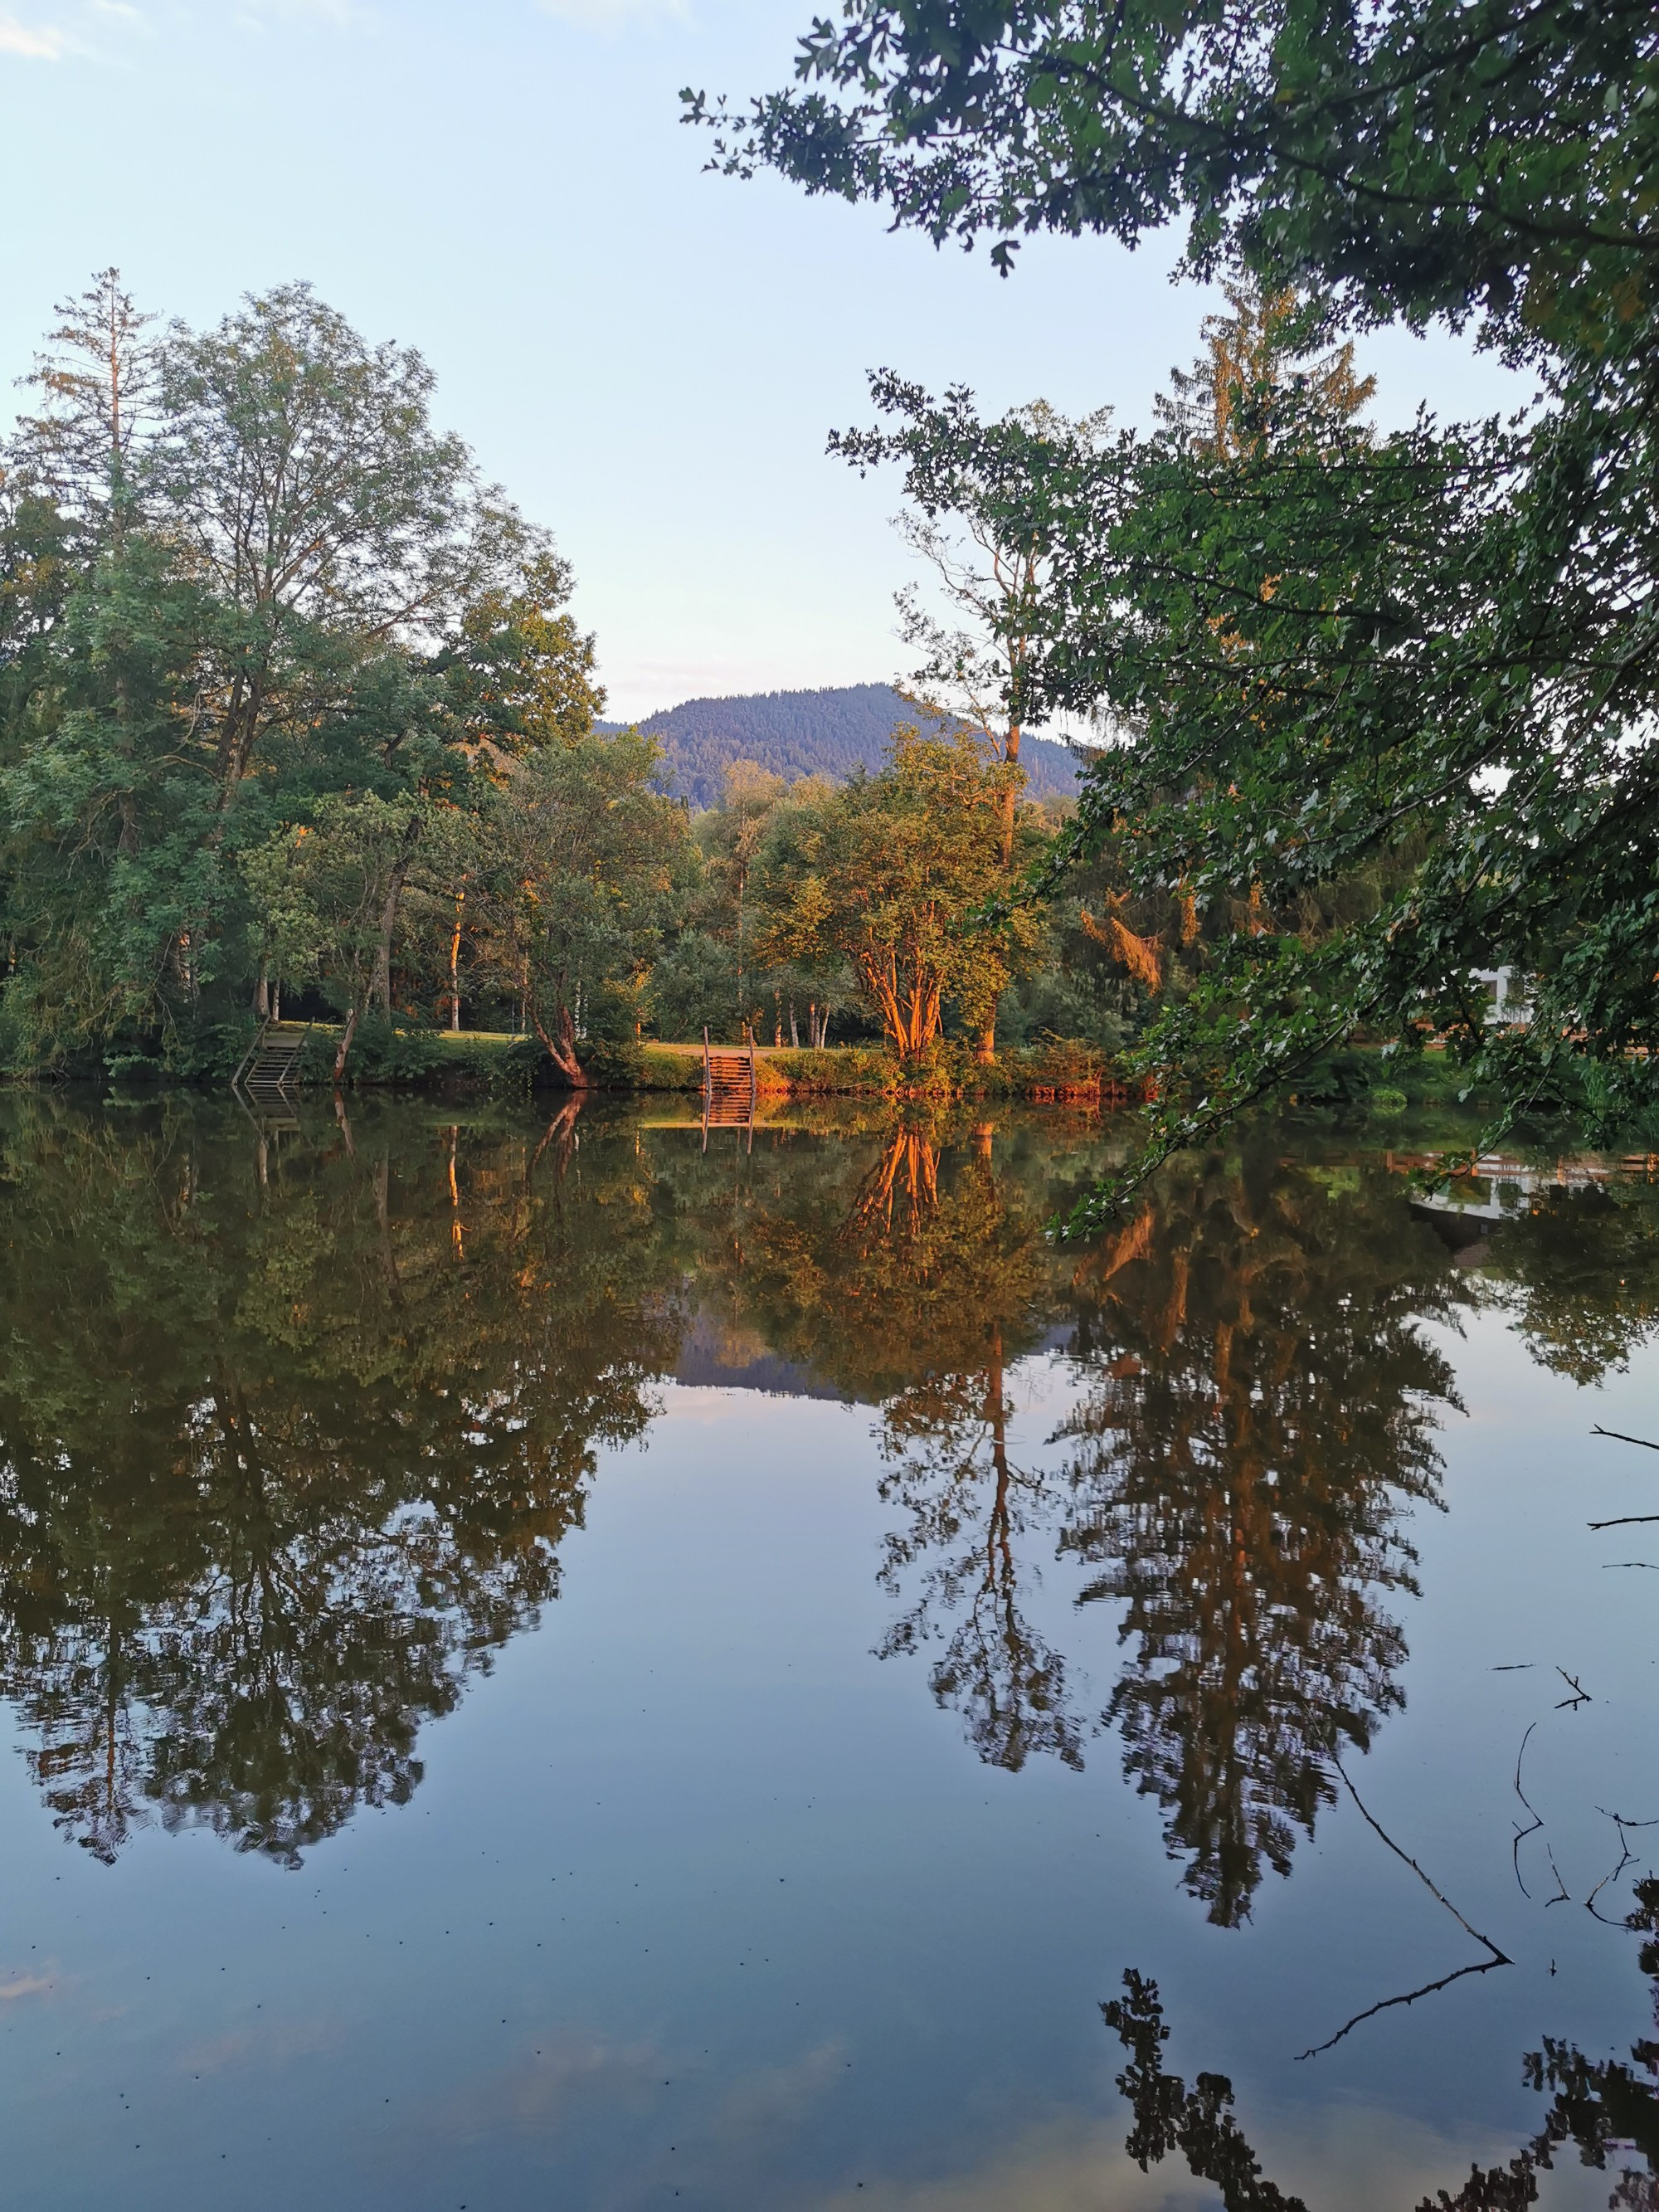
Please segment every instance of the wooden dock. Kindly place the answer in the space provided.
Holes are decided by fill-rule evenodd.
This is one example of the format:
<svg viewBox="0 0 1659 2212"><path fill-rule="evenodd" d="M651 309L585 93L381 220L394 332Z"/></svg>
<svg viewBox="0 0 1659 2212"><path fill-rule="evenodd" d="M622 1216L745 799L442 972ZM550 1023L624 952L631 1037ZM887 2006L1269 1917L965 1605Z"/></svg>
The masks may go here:
<svg viewBox="0 0 1659 2212"><path fill-rule="evenodd" d="M295 1103L292 1091L303 1048L313 1025L269 1022L263 1025L232 1079L231 1089L241 1103L256 1106L287 1108Z"/></svg>
<svg viewBox="0 0 1659 2212"><path fill-rule="evenodd" d="M705 1151L711 1127L743 1128L751 1143L758 1093L757 1055L753 1042L738 1048L711 1047L706 1028L703 1041L702 1127Z"/></svg>

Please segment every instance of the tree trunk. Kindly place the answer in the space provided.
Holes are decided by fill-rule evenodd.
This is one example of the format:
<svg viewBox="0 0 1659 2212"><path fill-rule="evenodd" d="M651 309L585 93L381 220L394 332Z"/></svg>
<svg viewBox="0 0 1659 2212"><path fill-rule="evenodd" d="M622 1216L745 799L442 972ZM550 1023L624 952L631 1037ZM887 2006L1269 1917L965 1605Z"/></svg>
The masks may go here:
<svg viewBox="0 0 1659 2212"><path fill-rule="evenodd" d="M255 988L253 1009L261 1020L269 1019L270 1013L270 985L267 972L262 968Z"/></svg>
<svg viewBox="0 0 1659 2212"><path fill-rule="evenodd" d="M464 887L456 892L454 919L450 946L450 981L451 1017L449 1025L452 1032L459 1032L461 1027L459 983L459 957L462 939L462 925L465 893Z"/></svg>
<svg viewBox="0 0 1659 2212"><path fill-rule="evenodd" d="M351 1045L358 1021L358 1011L355 1005L349 1011L337 1049L333 1071L333 1079L337 1087L343 1079Z"/></svg>
<svg viewBox="0 0 1659 2212"><path fill-rule="evenodd" d="M220 784L219 809L222 814L228 809L251 757L263 700L262 686L257 682L249 683L240 672L234 678L217 746L217 769Z"/></svg>
<svg viewBox="0 0 1659 2212"><path fill-rule="evenodd" d="M746 888L746 869L738 874L736 934L736 957L737 1013L741 1030L744 1021L744 902Z"/></svg>
<svg viewBox="0 0 1659 2212"><path fill-rule="evenodd" d="M389 878L381 913L378 940L369 994L369 1005L378 1006L389 1021L391 1018L391 964L392 947L400 897L412 860L418 828L418 817L411 820Z"/></svg>
<svg viewBox="0 0 1659 2212"><path fill-rule="evenodd" d="M561 1074L572 1089L588 1088L591 1081L580 1066L576 1050L575 1023L568 1006L560 1005L551 1034L543 1024L538 1013L532 1007L530 1017L538 1036Z"/></svg>
<svg viewBox="0 0 1659 2212"><path fill-rule="evenodd" d="M1004 872L1008 872L1012 866L1018 790L1012 782L1000 804L1001 819L1001 861ZM1022 732L1017 724L1008 729L1004 748L1004 760L1007 766L1018 768Z"/></svg>
<svg viewBox="0 0 1659 2212"><path fill-rule="evenodd" d="M382 1151L374 1170L374 1187L381 1270L390 1303L395 1307L402 1306L401 1288L391 1233L389 1209L389 1152Z"/></svg>
<svg viewBox="0 0 1659 2212"><path fill-rule="evenodd" d="M1000 801L1000 860L1004 876L1012 872L1018 788L1011 781ZM975 1043L975 1058L976 1065L988 1066L994 1064L996 1057L994 1010L991 1020L980 1033ZM1004 744L1003 755L1006 765L1018 768L1022 732L1018 724L1010 725Z"/></svg>
<svg viewBox="0 0 1659 2212"><path fill-rule="evenodd" d="M537 1147L526 1172L526 1185L532 1180L544 1152L551 1142L555 1147L555 1160L557 1179L562 1181L577 1144L575 1124L582 1103L579 1097L568 1100L554 1117Z"/></svg>
<svg viewBox="0 0 1659 2212"><path fill-rule="evenodd" d="M799 1036L795 1003L792 995L788 1006L788 1018L791 1048L799 1049Z"/></svg>

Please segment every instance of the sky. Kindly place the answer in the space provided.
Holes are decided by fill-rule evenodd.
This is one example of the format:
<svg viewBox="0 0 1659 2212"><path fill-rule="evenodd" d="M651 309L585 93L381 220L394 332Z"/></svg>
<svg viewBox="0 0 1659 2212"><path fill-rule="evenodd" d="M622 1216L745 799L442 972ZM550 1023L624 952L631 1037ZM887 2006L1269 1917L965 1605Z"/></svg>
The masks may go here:
<svg viewBox="0 0 1659 2212"><path fill-rule="evenodd" d="M595 631L612 715L633 719L688 697L888 679L905 670L891 601L913 565L890 525L898 489L825 457L827 432L869 420L866 374L888 365L934 388L964 382L993 412L1041 396L1069 414L1109 404L1123 422L1143 423L1170 367L1191 360L1210 299L1172 276L1178 242L1032 241L1006 282L978 257L889 232L879 210L809 198L771 177L744 183L707 173L708 140L679 122L682 85L740 96L787 82L796 37L824 0L19 0L0 3L0 426L58 300L113 263L142 306L203 327L251 292L305 277L369 338L416 345L437 373L436 414L575 565L578 616ZM1380 373L1379 422L1489 410L1517 397L1496 366L1449 338L1385 333L1364 342L1362 364Z"/></svg>

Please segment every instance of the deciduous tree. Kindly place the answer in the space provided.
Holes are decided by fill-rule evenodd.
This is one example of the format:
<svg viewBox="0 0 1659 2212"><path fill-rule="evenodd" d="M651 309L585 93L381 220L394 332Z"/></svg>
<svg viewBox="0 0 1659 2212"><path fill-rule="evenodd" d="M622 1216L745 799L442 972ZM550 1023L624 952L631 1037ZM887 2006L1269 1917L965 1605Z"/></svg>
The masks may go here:
<svg viewBox="0 0 1659 2212"><path fill-rule="evenodd" d="M613 738L592 733L570 744L550 743L528 754L504 780L489 817L494 866L488 893L501 955L522 990L527 1017L563 1080L574 1088L588 1081L581 1063L584 1033L601 1015L607 994L642 985L651 957L686 884L690 855L685 810L657 788L660 757L655 740L630 730Z"/></svg>
<svg viewBox="0 0 1659 2212"><path fill-rule="evenodd" d="M1174 419L1080 477L1047 524L1057 579L1046 704L1108 709L1127 741L1097 769L1081 836L1103 838L1163 793L1171 805L1136 857L1145 882L1190 880L1200 898L1261 895L1280 915L1363 864L1389 872L1414 840L1418 857L1368 921L1310 945L1278 926L1242 937L1218 986L1163 1038L1171 1076L1159 1150L1196 1136L1304 1065L1352 1025L1451 1029L1508 1111L1565 1104L1603 1133L1650 1097L1659 1034L1659 775L1653 738L1659 707L1659 29L1644 0L1588 9L1567 1L1442 0L1376 15L1278 0L1246 10L1074 0L855 0L801 40L796 88L763 97L722 132L718 158L739 171L768 162L813 190L877 199L937 240L985 240L1006 271L1022 234L1106 233L1131 246L1165 223L1185 222L1188 266L1212 276L1237 259L1269 290L1296 293L1304 341L1389 322L1466 329L1536 383L1538 404L1515 421L1361 437L1307 379L1270 390L1241 356L1231 451L1193 440ZM1474 971L1511 963L1537 977L1528 1030L1487 1032Z"/></svg>
<svg viewBox="0 0 1659 2212"><path fill-rule="evenodd" d="M970 916L1001 880L1001 801L1018 770L988 759L975 732L927 737L902 730L895 736L890 763L878 775L857 775L821 805L786 813L765 853L762 877L767 917L763 948L769 957L821 963L839 957L852 969L896 1053L908 1063L922 1059L938 1039L946 1004L954 1001L971 1034L980 1033L1012 973L1030 952L1036 933L1027 915L1000 927L969 927Z"/></svg>

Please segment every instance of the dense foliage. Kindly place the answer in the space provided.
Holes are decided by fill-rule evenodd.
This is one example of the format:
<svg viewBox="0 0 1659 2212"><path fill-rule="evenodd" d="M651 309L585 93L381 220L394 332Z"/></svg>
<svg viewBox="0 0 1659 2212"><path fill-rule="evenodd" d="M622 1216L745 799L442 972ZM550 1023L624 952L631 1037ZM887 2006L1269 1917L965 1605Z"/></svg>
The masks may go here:
<svg viewBox="0 0 1659 2212"><path fill-rule="evenodd" d="M594 643L571 616L572 569L430 420L431 374L408 349L369 345L302 285L250 300L211 332L156 331L109 270L66 307L30 381L35 399L0 459L0 1062L15 1070L228 1073L261 1019L299 1013L334 1025L336 1079L346 1076L360 1035L394 1057L396 1030L471 1025L535 1036L562 1083L582 1085L597 1048L646 1035L821 1044L881 1036L914 1058L949 1024L990 1032L1003 987L1039 963L975 942L966 918L988 886L973 858L999 819L1039 843L1054 825L1021 804L1021 784L960 753L967 800L932 820L935 873L888 886L884 927L931 935L933 977L920 1030L842 938L769 926L804 890L787 822L843 842L872 809L892 811L913 780L894 692L805 695L793 750L855 773L847 787L770 774L740 751L757 703L791 729L789 699L730 703L723 733L700 723L702 812L672 791L678 768L652 732L604 727ZM1002 1026L1011 1042L1073 1022L1065 992L1010 996ZM1041 932L1021 920L994 941L1035 951Z"/></svg>
<svg viewBox="0 0 1659 2212"><path fill-rule="evenodd" d="M1274 1127L1164 1170L1134 1219L1079 1261L1044 1234L1046 1218L1112 1158L1098 1124L811 1111L743 1146L561 1099L545 1128L493 1108L444 1127L424 1106L319 1102L284 1132L177 1093L100 1109L43 1088L0 1093L0 1165L11 1244L0 1279L0 1671L52 1818L104 1857L146 1820L210 1824L238 1844L289 1862L367 1803L401 1802L420 1783L419 1736L560 1588L563 1537L580 1524L603 1450L647 1432L658 1376L838 1395L872 1409L889 1528L880 1577L893 1608L882 1650L925 1679L988 1763L1012 1771L1046 1755L1079 1767L1112 1731L1133 1783L1155 1803L1186 1887L1218 1923L1239 1924L1331 1802L1336 1759L1369 1747L1401 1703L1413 1514L1437 1496L1435 1419L1452 1385L1428 1328L1492 1301L1539 1358L1592 1382L1654 1336L1659 1230L1651 1185L1571 1191L1498 1224L1475 1267L1460 1264L1378 1162L1320 1161ZM1109 1698L1079 1681L1079 1647L1037 1595L1046 1562L1118 1615L1123 1659ZM1063 1340L1079 1385L1062 1430L1040 1442L1016 1417L1021 1361Z"/></svg>
<svg viewBox="0 0 1659 2212"><path fill-rule="evenodd" d="M1232 344L1209 408L1170 407L1150 434L1059 453L1000 486L1003 538L1037 544L1047 565L1046 648L1025 708L1095 710L1117 740L1092 773L1073 849L1114 858L1137 896L1192 902L1199 917L1249 912L1155 1041L1167 1082L1160 1150L1197 1135L1361 1027L1407 1044L1435 1030L1455 1038L1511 1110L1564 1106L1601 1130L1650 1097L1650 1052L1659 1044L1659 799L1653 743L1659 652L1655 582L1659 36L1650 8L1494 0L1371 13L1280 0L1263 8L853 0L802 41L797 88L762 99L721 143L729 166L769 162L815 190L877 198L935 238L988 239L1006 270L1022 232L1106 232L1131 245L1164 222L1184 222L1193 269L1249 272L1237 336L1289 295L1274 344ZM1467 330L1534 382L1537 403L1516 419L1371 434L1334 396L1316 349L1345 329L1441 320ZM1479 975L1506 966L1531 980L1528 1026L1488 1024ZM964 466L984 444L970 408L962 430Z"/></svg>

